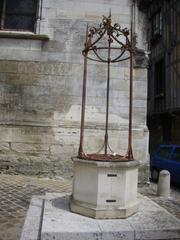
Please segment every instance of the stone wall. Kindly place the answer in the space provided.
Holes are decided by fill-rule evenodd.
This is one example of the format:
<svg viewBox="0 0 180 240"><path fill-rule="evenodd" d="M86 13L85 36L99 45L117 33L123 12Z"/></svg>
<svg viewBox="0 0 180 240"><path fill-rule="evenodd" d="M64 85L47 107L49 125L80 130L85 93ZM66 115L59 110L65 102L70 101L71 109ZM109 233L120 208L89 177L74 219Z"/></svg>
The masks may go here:
<svg viewBox="0 0 180 240"><path fill-rule="evenodd" d="M82 0L67 1L59 0L43 0L42 18L38 26L37 33L49 35L49 41L26 39L0 38L0 103L1 107L0 116L0 170L6 172L20 172L26 174L38 174L72 176L72 170L71 156L77 155L79 138L82 79L83 71L83 58L81 54L83 46L86 24L97 26L101 21L103 15L108 15L111 7L113 21L118 22L124 27L130 27L130 0L113 0L109 1L99 0L86 1ZM123 62L112 66L111 72L110 113L110 127L109 138L110 144L115 152L126 153L127 147L128 113L129 63ZM105 110L106 66L89 61L88 72L88 86L85 148L90 152L97 152L103 143L105 116ZM141 161L146 167L148 163L148 132L146 124L147 71L143 64L137 66L134 70L133 134L133 145L135 158ZM136 21L141 23L136 25L137 39L137 47L145 50L144 27L144 16L136 10Z"/></svg>

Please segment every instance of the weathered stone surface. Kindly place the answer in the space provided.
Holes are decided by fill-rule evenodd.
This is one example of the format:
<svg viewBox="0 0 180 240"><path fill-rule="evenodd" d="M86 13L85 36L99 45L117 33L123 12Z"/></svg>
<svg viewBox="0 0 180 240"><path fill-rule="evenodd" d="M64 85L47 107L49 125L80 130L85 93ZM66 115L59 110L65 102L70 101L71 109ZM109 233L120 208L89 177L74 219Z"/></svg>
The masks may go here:
<svg viewBox="0 0 180 240"><path fill-rule="evenodd" d="M69 146L71 145L52 145L51 144L50 149L51 154L56 155L60 155L64 153L65 154L69 154L73 155L74 153L73 145Z"/></svg>
<svg viewBox="0 0 180 240"><path fill-rule="evenodd" d="M0 143L0 152L5 152L10 150L10 148L9 143Z"/></svg>
<svg viewBox="0 0 180 240"><path fill-rule="evenodd" d="M12 143L11 146L11 148L13 151L21 153L21 152L26 153L37 153L42 152L44 153L49 151L49 146L45 144L41 144L33 143L35 144L21 143Z"/></svg>
<svg viewBox="0 0 180 240"><path fill-rule="evenodd" d="M91 26L100 23L102 15L107 15L111 7L113 22L118 22L124 27L130 27L130 1L112 1L94 0L90 2L79 0L72 1L56 0L44 0L42 7L42 20L38 20L36 33L49 35L50 41L26 39L8 39L0 38L0 133L0 142L5 144L1 152L2 156L0 163L3 169L14 171L20 169L25 172L33 173L50 171L56 173L71 172L71 155L76 155L78 150L81 107L81 100L83 69L83 58L81 53L84 45L85 30L87 23ZM127 149L127 142L129 83L129 61L112 64L110 90L110 114L109 118L110 128L109 135L110 145L114 147L113 151L125 153ZM104 134L103 130L105 121L106 81L106 66L89 61L88 69L86 127L85 149L92 152L100 149L103 144ZM133 125L134 157L143 162L147 162L148 144L148 133L143 129L146 129L146 95L147 72L145 68L138 65L134 70L134 92ZM138 26L137 31L138 49L145 49L143 14L137 11L137 18ZM3 155L5 151L9 153L6 157ZM56 168L52 159L56 159Z"/></svg>
<svg viewBox="0 0 180 240"><path fill-rule="evenodd" d="M85 160L77 158L73 158L74 171L73 188L72 195L70 201L70 208L72 212L78 213L85 216L92 217L98 219L109 219L126 218L135 213L138 209L137 193L138 173L139 161L117 162L108 162Z"/></svg>
<svg viewBox="0 0 180 240"><path fill-rule="evenodd" d="M139 211L135 214L127 219L105 220L100 220L84 217L78 214L75 214L69 211L69 203L68 205L69 197L65 194L47 194L44 207L44 212L41 231L41 240L48 240L54 239L58 240L62 239L69 240L94 240L98 239L107 240L111 239L116 240L122 239L123 240L157 240L161 239L163 240L180 239L180 229L179 220L169 213L164 209L146 197L139 196L140 205L139 206ZM25 224L23 234L28 233L28 226ZM30 230L34 225L29 227ZM30 205L30 209L34 207ZM20 240L25 240L24 237ZM27 219L25 223L28 223Z"/></svg>
<svg viewBox="0 0 180 240"><path fill-rule="evenodd" d="M27 213L26 219L24 225L25 226L23 229L20 240L36 240L39 238L40 234L39 229L41 224L41 220L43 205L43 199L38 198L34 197L33 197L30 203L30 207Z"/></svg>

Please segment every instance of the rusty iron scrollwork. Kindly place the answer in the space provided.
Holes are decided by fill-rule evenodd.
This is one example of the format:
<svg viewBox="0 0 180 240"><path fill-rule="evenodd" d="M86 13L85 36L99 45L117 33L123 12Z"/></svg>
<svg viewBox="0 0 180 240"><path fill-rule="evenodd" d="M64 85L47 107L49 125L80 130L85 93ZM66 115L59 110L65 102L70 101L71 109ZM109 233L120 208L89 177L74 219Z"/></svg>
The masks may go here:
<svg viewBox="0 0 180 240"><path fill-rule="evenodd" d="M122 28L118 23L112 24L111 12L108 17L103 16L101 24L97 27L87 27L86 32L86 37L84 47L82 53L84 57L83 87L82 92L82 100L81 121L80 138L79 153L79 157L83 159L95 160L110 161L128 161L133 160L132 141L132 95L133 87L132 83L133 73L133 63L134 49L132 41L132 21L131 24L131 32L126 28ZM106 113L105 126L104 143L100 151L104 149L104 153L97 153L89 154L84 152L83 147L84 139L85 117L86 96L87 78L87 66L88 60L105 63L107 64L107 74L106 105ZM128 139L128 143L127 152L124 156L119 154L114 153L109 145L108 136L109 114L109 103L110 81L110 76L111 64L119 62L125 61L130 60L130 70L129 93L129 116ZM102 53L106 51L106 56ZM112 54L114 52L117 54Z"/></svg>

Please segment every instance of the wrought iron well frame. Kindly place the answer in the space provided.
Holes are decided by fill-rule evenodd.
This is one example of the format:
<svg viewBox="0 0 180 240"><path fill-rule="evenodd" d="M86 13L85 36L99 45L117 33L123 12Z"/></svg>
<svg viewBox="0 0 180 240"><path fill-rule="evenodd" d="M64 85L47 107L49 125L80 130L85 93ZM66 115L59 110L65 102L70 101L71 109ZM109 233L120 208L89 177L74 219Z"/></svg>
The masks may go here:
<svg viewBox="0 0 180 240"><path fill-rule="evenodd" d="M131 21L130 34L127 28L123 28L118 24L116 23L112 26L111 11L108 17L103 16L102 22L98 28L93 27L89 28L87 24L86 32L85 47L82 53L84 57L83 85L82 92L82 100L81 117L80 140L78 156L83 159L109 161L129 161L133 160L132 139L132 119L133 85L133 61L134 55L133 32L132 30L133 26L132 19ZM103 146L104 150L104 154L86 154L83 149L84 140L85 118L86 95L87 81L87 67L88 59L99 62L107 63L107 80L106 103L106 118L105 129L104 144ZM109 101L110 79L110 64L119 62L129 60L130 62L130 68L129 91L129 113L128 136L128 143L127 152L124 156L117 154L108 154L108 146L111 151L109 146L108 139L109 108ZM96 45L105 35L107 36L108 46L98 47ZM108 54L107 59L103 59L98 53L98 50L107 50ZM113 59L111 59L111 49L115 50L120 51L119 55ZM119 40L119 36L123 36L125 39L125 43ZM119 46L115 47L112 47L111 44L115 41ZM91 50L96 58L87 55ZM122 57L127 52L129 52L129 56ZM95 40L92 38L96 36L98 37ZM129 35L131 36L129 40Z"/></svg>

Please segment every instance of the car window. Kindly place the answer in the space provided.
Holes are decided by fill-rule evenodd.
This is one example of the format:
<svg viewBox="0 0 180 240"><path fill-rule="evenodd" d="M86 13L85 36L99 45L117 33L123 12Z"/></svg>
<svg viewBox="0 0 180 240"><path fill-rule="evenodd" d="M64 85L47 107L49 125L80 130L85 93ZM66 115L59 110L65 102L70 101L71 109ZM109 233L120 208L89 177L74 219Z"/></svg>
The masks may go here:
<svg viewBox="0 0 180 240"><path fill-rule="evenodd" d="M176 148L172 156L172 160L179 161L180 163L180 148Z"/></svg>
<svg viewBox="0 0 180 240"><path fill-rule="evenodd" d="M161 147L158 153L159 156L164 158L168 158L171 152L172 148L173 147Z"/></svg>

